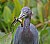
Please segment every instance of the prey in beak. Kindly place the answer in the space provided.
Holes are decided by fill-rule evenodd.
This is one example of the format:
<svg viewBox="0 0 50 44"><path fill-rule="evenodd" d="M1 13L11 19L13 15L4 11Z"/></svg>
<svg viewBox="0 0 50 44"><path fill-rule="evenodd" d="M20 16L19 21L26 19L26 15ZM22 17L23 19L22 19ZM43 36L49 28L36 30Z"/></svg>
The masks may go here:
<svg viewBox="0 0 50 44"><path fill-rule="evenodd" d="M13 25L14 23L14 27L16 23L19 22L22 24L23 24L23 23L22 19L26 17L25 13L21 12L20 16L17 18L16 17L12 23Z"/></svg>

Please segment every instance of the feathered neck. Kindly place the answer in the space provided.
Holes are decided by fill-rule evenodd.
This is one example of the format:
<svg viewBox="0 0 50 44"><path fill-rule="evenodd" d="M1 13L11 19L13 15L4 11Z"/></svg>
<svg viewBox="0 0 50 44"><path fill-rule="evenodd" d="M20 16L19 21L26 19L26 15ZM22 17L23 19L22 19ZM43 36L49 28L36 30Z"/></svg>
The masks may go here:
<svg viewBox="0 0 50 44"><path fill-rule="evenodd" d="M25 18L25 19L23 27L25 31L26 31L30 29L30 18Z"/></svg>

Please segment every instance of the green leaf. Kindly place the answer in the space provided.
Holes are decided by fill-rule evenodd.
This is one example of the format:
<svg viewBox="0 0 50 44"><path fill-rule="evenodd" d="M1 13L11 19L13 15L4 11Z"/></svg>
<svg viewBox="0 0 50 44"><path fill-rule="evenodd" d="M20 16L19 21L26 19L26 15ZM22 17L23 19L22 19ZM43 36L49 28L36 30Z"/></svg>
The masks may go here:
<svg viewBox="0 0 50 44"><path fill-rule="evenodd" d="M43 4L46 4L47 2L47 0L41 0Z"/></svg>
<svg viewBox="0 0 50 44"><path fill-rule="evenodd" d="M10 23L12 18L11 17L11 10L7 7L9 6L5 6L4 9L3 14L4 22L6 23Z"/></svg>
<svg viewBox="0 0 50 44"><path fill-rule="evenodd" d="M50 27L45 28L48 30L48 44L50 44Z"/></svg>
<svg viewBox="0 0 50 44"><path fill-rule="evenodd" d="M48 30L45 29L40 32L41 33L40 35L42 38L43 35L48 33Z"/></svg>
<svg viewBox="0 0 50 44"><path fill-rule="evenodd" d="M43 13L42 15L43 5L41 1L40 0L37 4L38 16L39 16L39 20L42 24L44 22Z"/></svg>
<svg viewBox="0 0 50 44"><path fill-rule="evenodd" d="M48 35L50 35L50 27L45 28L48 30Z"/></svg>
<svg viewBox="0 0 50 44"><path fill-rule="evenodd" d="M46 29L47 25L46 23L43 28L40 32L40 44L42 44L46 42L47 41L48 44L48 40L47 38L48 34L48 30ZM47 40L46 40L46 39L47 39Z"/></svg>
<svg viewBox="0 0 50 44"><path fill-rule="evenodd" d="M30 7L34 7L32 8L37 7L36 2L36 0L30 0Z"/></svg>
<svg viewBox="0 0 50 44"><path fill-rule="evenodd" d="M50 20L50 4L48 7L48 20Z"/></svg>
<svg viewBox="0 0 50 44"><path fill-rule="evenodd" d="M40 44L50 44L50 27L47 27L46 30L42 30L40 35L41 37Z"/></svg>
<svg viewBox="0 0 50 44"><path fill-rule="evenodd" d="M49 31L45 29L41 31L40 34L40 44L44 44L45 42L47 43L49 43L45 41L49 41L45 39L47 39L48 32Z"/></svg>
<svg viewBox="0 0 50 44"><path fill-rule="evenodd" d="M22 6L18 0L14 0L15 7L13 13L14 11L14 14L18 17L21 9L22 7Z"/></svg>

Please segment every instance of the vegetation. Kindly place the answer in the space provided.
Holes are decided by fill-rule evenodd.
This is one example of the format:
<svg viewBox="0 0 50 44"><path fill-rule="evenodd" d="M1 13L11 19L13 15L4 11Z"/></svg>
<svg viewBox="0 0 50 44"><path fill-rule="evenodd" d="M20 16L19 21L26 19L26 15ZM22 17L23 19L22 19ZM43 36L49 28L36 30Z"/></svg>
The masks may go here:
<svg viewBox="0 0 50 44"><path fill-rule="evenodd" d="M17 28L20 23L18 23L14 26L15 25L11 26L12 21L13 23L14 17L18 17L22 8L25 6L27 6L31 8L33 15L32 16L31 23L33 23L35 25L39 32L39 44L50 44L50 0L40 0L42 1L38 0L0 0L0 44L11 44L11 42L14 37L15 32Z"/></svg>

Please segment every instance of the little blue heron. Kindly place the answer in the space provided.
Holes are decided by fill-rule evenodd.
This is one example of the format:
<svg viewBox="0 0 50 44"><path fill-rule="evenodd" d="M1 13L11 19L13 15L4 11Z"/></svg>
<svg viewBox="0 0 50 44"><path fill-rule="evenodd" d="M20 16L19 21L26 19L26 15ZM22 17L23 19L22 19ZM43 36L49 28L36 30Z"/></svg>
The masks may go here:
<svg viewBox="0 0 50 44"><path fill-rule="evenodd" d="M30 23L32 12L29 7L24 7L23 9L22 7L21 13L19 17L21 20L24 18L23 26L19 25L16 31L14 38L14 44L38 44L38 31L34 25Z"/></svg>

